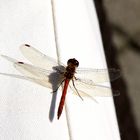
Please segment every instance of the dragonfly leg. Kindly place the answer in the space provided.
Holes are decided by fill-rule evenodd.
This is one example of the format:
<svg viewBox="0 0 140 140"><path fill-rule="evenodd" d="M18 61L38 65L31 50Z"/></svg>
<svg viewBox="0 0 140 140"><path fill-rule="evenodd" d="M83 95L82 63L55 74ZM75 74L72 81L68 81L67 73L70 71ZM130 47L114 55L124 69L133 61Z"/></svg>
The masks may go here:
<svg viewBox="0 0 140 140"><path fill-rule="evenodd" d="M74 79L77 80L79 79L74 76Z"/></svg>
<svg viewBox="0 0 140 140"><path fill-rule="evenodd" d="M75 89L79 97L83 100L83 99L78 91L76 87L73 79L72 80L73 86ZM75 79L77 78L75 77L74 77Z"/></svg>
<svg viewBox="0 0 140 140"><path fill-rule="evenodd" d="M53 90L52 93L58 92L57 91L61 85L62 85L65 80L64 78L59 85L56 89L57 90Z"/></svg>

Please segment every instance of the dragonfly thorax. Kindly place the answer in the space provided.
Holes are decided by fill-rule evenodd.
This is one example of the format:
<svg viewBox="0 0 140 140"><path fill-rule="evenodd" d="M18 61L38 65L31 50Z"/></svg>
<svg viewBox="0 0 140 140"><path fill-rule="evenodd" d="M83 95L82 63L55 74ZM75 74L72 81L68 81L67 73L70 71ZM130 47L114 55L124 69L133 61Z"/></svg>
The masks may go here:
<svg viewBox="0 0 140 140"><path fill-rule="evenodd" d="M67 79L72 79L74 75L76 69L79 65L79 63L75 58L71 58L73 59L69 59L67 62L67 66L68 65L66 68L66 71L64 75L66 78Z"/></svg>
<svg viewBox="0 0 140 140"><path fill-rule="evenodd" d="M66 78L67 79L72 79L74 75L75 71L75 67L73 67L67 66L66 69L66 73L65 71L64 75Z"/></svg>

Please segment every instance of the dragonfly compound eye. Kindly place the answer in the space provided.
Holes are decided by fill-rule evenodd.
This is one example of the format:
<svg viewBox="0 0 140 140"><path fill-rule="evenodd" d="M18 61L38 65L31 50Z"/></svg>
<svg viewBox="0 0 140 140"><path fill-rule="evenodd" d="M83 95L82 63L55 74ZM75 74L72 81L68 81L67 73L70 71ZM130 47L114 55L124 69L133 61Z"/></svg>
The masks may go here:
<svg viewBox="0 0 140 140"><path fill-rule="evenodd" d="M67 62L67 65L71 64L70 63L76 66L77 68L79 66L79 62L74 58L71 58L73 59L69 59Z"/></svg>

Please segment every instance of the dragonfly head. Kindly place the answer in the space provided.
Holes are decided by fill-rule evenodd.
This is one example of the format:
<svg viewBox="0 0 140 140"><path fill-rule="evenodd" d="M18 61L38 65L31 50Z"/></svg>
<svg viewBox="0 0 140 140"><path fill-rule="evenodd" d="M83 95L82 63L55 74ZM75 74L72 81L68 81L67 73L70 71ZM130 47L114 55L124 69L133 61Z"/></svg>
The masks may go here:
<svg viewBox="0 0 140 140"><path fill-rule="evenodd" d="M73 65L77 67L79 66L79 62L74 58L71 58L73 59L69 59L67 62L67 65Z"/></svg>

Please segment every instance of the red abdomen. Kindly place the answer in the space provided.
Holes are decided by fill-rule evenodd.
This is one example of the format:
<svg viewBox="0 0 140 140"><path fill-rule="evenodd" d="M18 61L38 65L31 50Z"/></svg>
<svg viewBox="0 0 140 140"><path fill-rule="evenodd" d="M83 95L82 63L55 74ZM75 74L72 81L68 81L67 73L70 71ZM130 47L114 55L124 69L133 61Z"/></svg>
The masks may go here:
<svg viewBox="0 0 140 140"><path fill-rule="evenodd" d="M69 79L66 79L64 83L64 87L61 98L58 110L57 114L58 118L58 120L61 115L63 108L65 100L66 95L69 82Z"/></svg>

